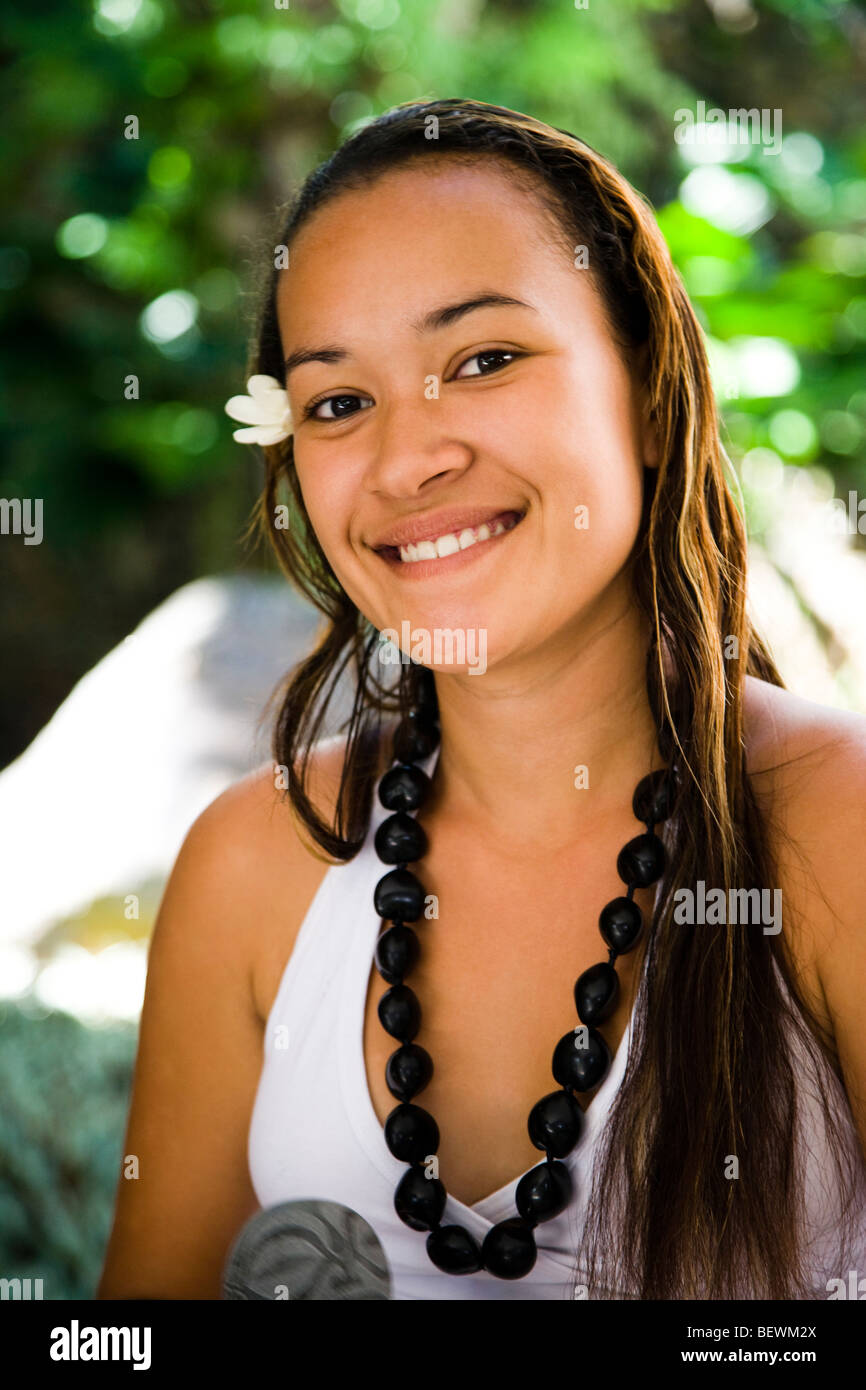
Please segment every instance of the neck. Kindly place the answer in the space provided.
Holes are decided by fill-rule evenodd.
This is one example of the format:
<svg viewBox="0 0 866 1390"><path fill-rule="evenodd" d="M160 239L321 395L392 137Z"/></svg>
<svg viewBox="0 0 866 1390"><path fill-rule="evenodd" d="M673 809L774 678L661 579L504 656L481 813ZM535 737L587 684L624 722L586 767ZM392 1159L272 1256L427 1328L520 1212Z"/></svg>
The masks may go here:
<svg viewBox="0 0 866 1390"><path fill-rule="evenodd" d="M507 853L516 848L554 854L611 818L622 818L640 778L662 763L657 744L657 732L646 692L647 623L630 602L613 618L584 623L581 631L561 634L555 643L517 661L497 664L482 676L436 674L442 737L430 810L458 821L467 833L484 835L487 847Z"/></svg>

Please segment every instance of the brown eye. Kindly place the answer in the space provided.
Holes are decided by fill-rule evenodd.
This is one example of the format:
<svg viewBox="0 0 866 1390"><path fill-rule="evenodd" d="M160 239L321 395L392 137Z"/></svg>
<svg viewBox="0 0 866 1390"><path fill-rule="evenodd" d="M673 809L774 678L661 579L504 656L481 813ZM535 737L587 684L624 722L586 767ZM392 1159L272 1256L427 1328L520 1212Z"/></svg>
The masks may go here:
<svg viewBox="0 0 866 1390"><path fill-rule="evenodd" d="M346 410L345 405L362 400L370 400L371 398L348 393L343 393L326 397L312 403L304 411L304 419L313 418L323 421L331 421L348 417L357 412L350 408ZM327 405L333 405L334 413L330 415L320 415L318 412L321 407Z"/></svg>
<svg viewBox="0 0 866 1390"><path fill-rule="evenodd" d="M515 359L521 354L508 350L486 350L481 352L474 354L463 363L460 370L469 362L476 361L480 363L492 359ZM490 372L482 369L477 372L470 373L467 375L483 375L490 374ZM504 364L500 362L493 365L492 370L498 370Z"/></svg>

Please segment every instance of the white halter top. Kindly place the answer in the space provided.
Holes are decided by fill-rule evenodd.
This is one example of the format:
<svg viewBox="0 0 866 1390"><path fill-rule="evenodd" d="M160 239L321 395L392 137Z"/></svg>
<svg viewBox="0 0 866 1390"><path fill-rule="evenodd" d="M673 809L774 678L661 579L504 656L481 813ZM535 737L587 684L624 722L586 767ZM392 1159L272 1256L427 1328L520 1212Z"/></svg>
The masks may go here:
<svg viewBox="0 0 866 1390"><path fill-rule="evenodd" d="M566 1160L575 1186L571 1204L560 1216L536 1226L537 1261L529 1274L518 1280L502 1280L486 1272L457 1276L438 1271L425 1252L426 1233L407 1228L394 1211L394 1191L407 1166L390 1154L370 1096L364 1063L363 1038L366 997L381 921L373 907L374 887L387 868L374 852L374 834L387 812L376 795L363 848L350 862L329 866L299 930L265 1026L262 1067L248 1138L248 1162L253 1189L262 1208L307 1197L337 1201L359 1213L377 1233L391 1272L391 1298L398 1300L534 1300L631 1297L614 1279L589 1289L580 1266L581 1231L599 1139L625 1073L635 1017L634 1009L611 1066L586 1111L582 1136ZM834 1243L833 1193L822 1181L821 1145L809 1144L809 1214L816 1222L815 1297L827 1298L826 1279L848 1276ZM521 1175L470 1207L449 1194L441 1223L464 1225L480 1243L493 1224L516 1214L514 1196ZM866 1196L862 1236L857 1252L860 1274L866 1276ZM422 765L432 777L439 748ZM803 1131L814 1141L809 1111ZM859 1151L864 1190L866 1194L866 1166Z"/></svg>

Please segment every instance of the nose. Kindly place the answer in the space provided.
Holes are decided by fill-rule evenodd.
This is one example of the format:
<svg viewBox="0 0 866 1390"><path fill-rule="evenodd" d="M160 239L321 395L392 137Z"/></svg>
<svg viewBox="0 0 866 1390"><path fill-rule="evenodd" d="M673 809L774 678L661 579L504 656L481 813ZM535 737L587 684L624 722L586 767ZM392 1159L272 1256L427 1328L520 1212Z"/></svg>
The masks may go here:
<svg viewBox="0 0 866 1390"><path fill-rule="evenodd" d="M448 430L442 403L438 398L428 398L424 383L417 387L390 394L387 403L380 406L375 430L371 432L371 454L365 479L368 490L396 497L413 497L434 480L456 477L472 464L475 451L468 441L454 437Z"/></svg>

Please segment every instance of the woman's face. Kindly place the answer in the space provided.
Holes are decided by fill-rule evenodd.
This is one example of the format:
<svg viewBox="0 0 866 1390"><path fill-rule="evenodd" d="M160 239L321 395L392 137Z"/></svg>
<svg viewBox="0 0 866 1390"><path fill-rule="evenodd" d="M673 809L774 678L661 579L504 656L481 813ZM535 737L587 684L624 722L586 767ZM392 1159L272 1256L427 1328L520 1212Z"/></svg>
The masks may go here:
<svg viewBox="0 0 866 1390"><path fill-rule="evenodd" d="M311 354L286 375L294 429L294 458L306 507L324 552L347 594L375 627L399 632L485 631L487 668L572 640L580 630L621 610L628 591L624 568L640 525L644 464L656 464L655 437L645 421L640 387L618 355L583 257L555 243L548 215L536 199L516 186L496 163L463 166L444 160L388 172L362 191L342 194L314 215L292 243L289 266L280 276L277 304L284 355ZM426 537L436 546L434 558L413 558L398 542ZM466 546L480 524L498 516L511 528ZM494 296L521 302L470 305Z"/></svg>

